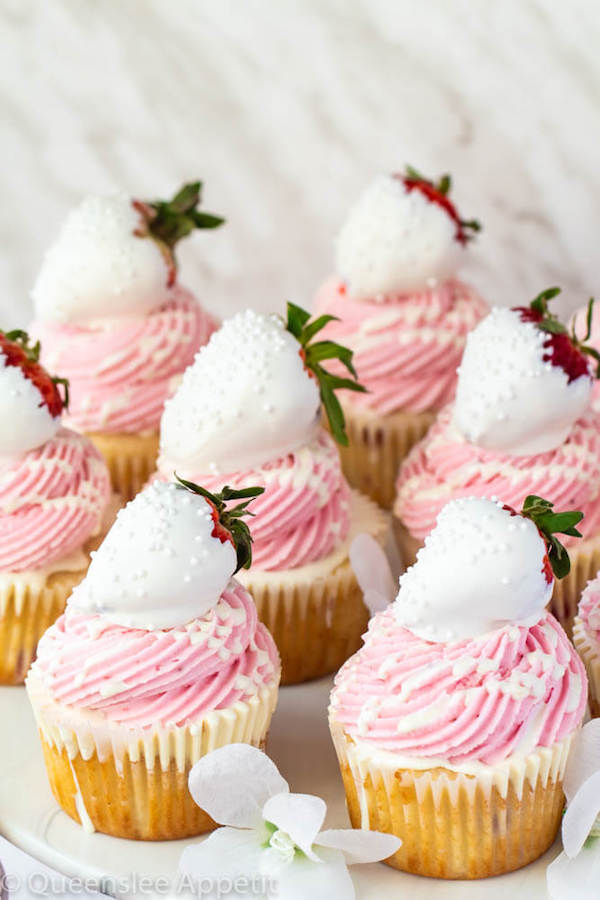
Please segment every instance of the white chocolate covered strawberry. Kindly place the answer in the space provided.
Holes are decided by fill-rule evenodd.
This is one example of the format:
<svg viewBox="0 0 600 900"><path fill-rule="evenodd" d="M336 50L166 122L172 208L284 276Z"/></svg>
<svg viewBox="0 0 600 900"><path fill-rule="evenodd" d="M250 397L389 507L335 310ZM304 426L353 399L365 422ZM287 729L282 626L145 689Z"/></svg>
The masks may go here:
<svg viewBox="0 0 600 900"><path fill-rule="evenodd" d="M472 497L450 501L439 513L436 525L417 554L417 562L400 577L400 592L395 607L398 621L423 639L434 641L455 641L476 636L512 623L529 625L539 621L551 597L555 577L563 578L570 570L568 553L556 537L556 532L581 537L575 527L583 517L581 512L554 513L552 504L538 497L526 497L521 513L497 501Z"/></svg>
<svg viewBox="0 0 600 900"><path fill-rule="evenodd" d="M332 375L322 366L328 359L339 359L353 375L352 353L333 342L312 340L329 318L310 320L309 313L289 303L287 322L277 315L267 315L248 310L229 318L198 354L192 366L185 372L182 383L173 397L166 403L161 428L161 455L175 469L190 473L225 473L262 464L283 457L314 440L320 427L320 406L322 401L329 416L333 434L340 443L347 441L341 409L334 393L340 386L356 391L364 390L355 380Z"/></svg>
<svg viewBox="0 0 600 900"><path fill-rule="evenodd" d="M88 614L101 614L106 621L127 627L154 630L179 626L205 614L216 605L231 578L239 569L250 565L252 540L248 528L242 520L250 500L263 492L263 488L249 488L239 492L226 488L217 496L190 482L179 480L175 483L154 482L118 513L116 521L93 558L86 579L73 591L70 608ZM233 508L225 506L236 498L244 501Z"/></svg>
<svg viewBox="0 0 600 900"><path fill-rule="evenodd" d="M549 301L561 291L553 288L540 294L529 306L510 309L495 308L469 335L460 369L453 418L454 424L468 441L483 448L502 451L517 455L541 453L560 446L589 405L594 375L591 363L599 354L585 343L589 334L581 340L567 329L549 310Z"/></svg>
<svg viewBox="0 0 600 900"><path fill-rule="evenodd" d="M225 220L199 210L201 182L186 185L169 201L143 202L121 194L110 196L89 195L71 212L47 254L33 290L36 315L39 319L67 323L84 323L108 317L125 317L145 315L165 302L167 289L174 285L176 269L174 250L176 243L196 228L215 228Z"/></svg>
<svg viewBox="0 0 600 900"><path fill-rule="evenodd" d="M433 287L453 274L458 266L462 249L480 227L476 220L462 220L449 196L451 181L449 176L443 176L437 184L425 178L409 166L405 174L379 176L362 195L348 217L338 237L336 261L338 274L342 277L352 298L375 298Z"/></svg>

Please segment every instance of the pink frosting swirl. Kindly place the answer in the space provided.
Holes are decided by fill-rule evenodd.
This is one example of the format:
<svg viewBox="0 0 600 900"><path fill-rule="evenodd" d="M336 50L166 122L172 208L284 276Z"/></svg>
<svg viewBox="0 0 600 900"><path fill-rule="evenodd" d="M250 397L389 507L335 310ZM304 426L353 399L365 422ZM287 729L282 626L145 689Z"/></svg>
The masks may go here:
<svg viewBox="0 0 600 900"><path fill-rule="evenodd" d="M444 644L425 641L396 623L393 604L371 621L363 647L338 672L332 696L332 714L351 737L408 757L440 759L456 766L471 761L495 765L514 753L528 753L536 747L546 747L566 737L580 725L587 699L587 682L583 665L558 622L548 613L533 627L511 625L476 638Z"/></svg>
<svg viewBox="0 0 600 900"><path fill-rule="evenodd" d="M191 470L182 471L178 470L178 474L201 484L211 492L218 492L225 484L238 489L251 486L263 486L266 492L252 502L251 510L254 517L248 521L253 539L253 570L281 570L295 568L321 559L331 553L345 538L350 527L349 488L342 474L337 446L327 432L321 430L313 443L281 458L254 469L217 476ZM173 477L173 466L164 457L159 460L159 478L170 481Z"/></svg>
<svg viewBox="0 0 600 900"><path fill-rule="evenodd" d="M578 610L578 617L582 621L586 631L595 638L596 641L600 641L600 572L594 579L589 582L581 597Z"/></svg>
<svg viewBox="0 0 600 900"><path fill-rule="evenodd" d="M63 557L80 547L99 530L111 491L109 474L101 455L87 438L62 427L54 437L41 447L28 452L22 458L0 461L0 571L17 572L39 568Z"/></svg>
<svg viewBox="0 0 600 900"><path fill-rule="evenodd" d="M360 382L369 390L367 394L349 393L345 398L356 406L373 409L384 415L402 409L418 412L439 409L453 398L456 385L456 370L462 357L467 333L489 312L486 304L471 287L453 279L421 293L385 297L380 300L357 300L347 296L344 284L331 278L322 287L315 298L315 313L338 316L340 321L330 323L323 332L324 336L347 346L354 351L354 361Z"/></svg>
<svg viewBox="0 0 600 900"><path fill-rule="evenodd" d="M190 292L177 286L170 300L147 316L123 318L99 319L88 325L65 325L55 322L38 320L33 323L31 331L42 344L41 360L45 367L70 380L70 408L64 419L65 423L76 430L88 432L134 432L157 430L165 401L175 388L174 379L190 365L199 347L206 343L217 326L215 321L203 311Z"/></svg>
<svg viewBox="0 0 600 900"><path fill-rule="evenodd" d="M584 537L591 537L600 531L600 415L590 411L575 424L567 440L562 446L544 453L517 457L480 448L465 441L451 423L451 409L445 409L423 440L414 447L400 467L394 511L414 537L422 540L433 528L442 507L452 499L471 496L495 497L518 510L527 494L537 494L554 503L557 509L574 509L582 511L585 517L579 527ZM564 543L571 546L576 538L564 537Z"/></svg>
<svg viewBox="0 0 600 900"><path fill-rule="evenodd" d="M225 708L255 695L263 686L273 683L279 671L278 653L272 638L264 626L257 621L257 612L251 597L239 583L232 580L215 607L204 616L184 626L154 631L127 628L105 622L98 616L84 615L69 609L42 637L33 671L41 680L53 700L80 710L96 710L111 722L143 728L159 724L180 726L197 719L210 710Z"/></svg>

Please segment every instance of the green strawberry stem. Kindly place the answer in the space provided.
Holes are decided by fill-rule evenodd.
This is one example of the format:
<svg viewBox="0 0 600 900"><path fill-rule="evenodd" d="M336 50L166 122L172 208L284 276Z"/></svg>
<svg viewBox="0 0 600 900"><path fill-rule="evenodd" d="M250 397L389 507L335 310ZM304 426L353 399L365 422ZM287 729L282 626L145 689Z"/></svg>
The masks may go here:
<svg viewBox="0 0 600 900"><path fill-rule="evenodd" d="M265 487L250 487L238 490L225 485L219 493L212 493L203 487L193 482L181 478L174 472L177 486L207 499L214 508L220 523L231 534L237 554L237 565L234 574L242 568L250 568L252 560L252 545L253 539L247 524L241 519L245 516L255 515L247 509L248 505L258 496L264 493ZM232 507L228 507L228 502L239 499L245 501Z"/></svg>
<svg viewBox="0 0 600 900"><path fill-rule="evenodd" d="M197 181L183 186L170 201L156 201L145 204L154 212L147 226L151 234L168 246L172 250L177 242L196 229L214 229L223 224L225 220L221 217L201 211L198 207L201 201L202 181Z"/></svg>
<svg viewBox="0 0 600 900"><path fill-rule="evenodd" d="M316 378L319 385L320 397L334 438L339 445L347 446L349 442L346 431L344 414L340 402L335 394L336 390L343 389L359 392L366 392L366 388L357 381L357 374L352 361L353 351L333 341L325 340L311 343L313 337L331 321L337 320L336 316L322 315L310 321L310 313L295 304L288 302L286 328L300 343L305 366ZM329 372L321 365L324 360L338 359L352 375L352 379L335 375Z"/></svg>
<svg viewBox="0 0 600 900"><path fill-rule="evenodd" d="M7 340L18 345L24 352L29 362L34 363L39 362L41 347L39 339L33 346L30 342L30 337L26 331L19 329L15 329L8 332L1 332Z"/></svg>
<svg viewBox="0 0 600 900"><path fill-rule="evenodd" d="M576 537L583 537L575 527L584 517L583 512L577 511L553 512L554 504L536 495L528 495L525 500L521 511L521 515L532 520L539 530L546 542L549 560L554 574L557 579L561 579L570 573L570 560L567 550L555 536L558 533Z"/></svg>
<svg viewBox="0 0 600 900"><path fill-rule="evenodd" d="M176 268L174 249L177 243L196 229L215 229L225 222L224 218L202 211L198 207L201 201L202 181L185 184L169 201L146 201L133 200L132 204L141 217L141 226L133 232L139 237L150 237L158 244L169 268L169 285L174 284Z"/></svg>
<svg viewBox="0 0 600 900"><path fill-rule="evenodd" d="M555 314L550 311L549 302L561 293L561 289L557 287L551 287L540 293L530 304L531 309L543 317L537 324L540 329L552 334L563 334L568 336L575 348L585 355L592 357L596 363L595 377L600 379L600 352L586 343L591 335L594 304L595 300L592 296L588 302L586 314L586 333L581 339L577 336L574 322L570 332Z"/></svg>

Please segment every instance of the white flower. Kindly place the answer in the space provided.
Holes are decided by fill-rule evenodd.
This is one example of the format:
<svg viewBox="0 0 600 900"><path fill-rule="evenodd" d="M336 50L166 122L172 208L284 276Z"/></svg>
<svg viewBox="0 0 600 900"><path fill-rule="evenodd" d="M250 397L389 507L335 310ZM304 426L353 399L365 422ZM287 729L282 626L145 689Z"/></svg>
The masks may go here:
<svg viewBox="0 0 600 900"><path fill-rule="evenodd" d="M360 830L321 830L327 806L320 797L292 793L273 762L262 751L245 744L232 744L214 751L195 764L189 776L189 789L196 803L223 827L213 832L202 842L185 847L179 867L185 875L203 882L244 879L260 880L264 897L280 900L351 900L356 896L347 865L374 862L391 856L401 845L400 839L392 835Z"/></svg>
<svg viewBox="0 0 600 900"><path fill-rule="evenodd" d="M547 881L549 896L555 900L596 900L600 894L600 776L600 719L594 719L583 727L574 740L567 764L563 785L567 801L567 807L562 824L562 836L564 852L547 868Z"/></svg>
<svg viewBox="0 0 600 900"><path fill-rule="evenodd" d="M370 535L363 533L356 536L352 542L349 553L350 563L363 594L365 604L372 616L384 609L394 600L397 592L387 556L379 543Z"/></svg>

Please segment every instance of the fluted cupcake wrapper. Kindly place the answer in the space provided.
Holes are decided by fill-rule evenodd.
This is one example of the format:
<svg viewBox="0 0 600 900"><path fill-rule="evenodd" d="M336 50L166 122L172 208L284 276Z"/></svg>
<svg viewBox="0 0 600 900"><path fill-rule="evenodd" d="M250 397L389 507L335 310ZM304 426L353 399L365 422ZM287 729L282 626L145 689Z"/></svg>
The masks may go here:
<svg viewBox="0 0 600 900"><path fill-rule="evenodd" d="M159 443L158 431L148 434L108 433L94 432L87 435L103 456L110 472L113 489L122 496L124 502L131 500L145 485L150 477L155 472Z"/></svg>
<svg viewBox="0 0 600 900"><path fill-rule="evenodd" d="M588 633L583 622L579 617L575 617L573 628L573 643L584 664L587 674L589 690L589 704L592 717L600 717L600 645L595 636Z"/></svg>
<svg viewBox="0 0 600 900"><path fill-rule="evenodd" d="M391 509L395 495L395 486L400 464L410 450L425 434L436 417L434 412L415 413L403 411L382 415L372 411L358 409L346 402L344 409L349 446L339 448L344 473L350 484L386 509Z"/></svg>
<svg viewBox="0 0 600 900"><path fill-rule="evenodd" d="M212 711L196 722L185 726L143 731L116 726L111 736L108 727L95 731L93 726L74 730L68 720L63 724L55 706L51 719L47 721L45 706L37 704L36 684L31 685L30 695L38 723L50 786L58 803L67 814L86 828L119 837L138 840L172 840L204 833L216 827L214 821L195 804L188 790L188 774L196 761L213 750L232 743L245 743L264 748L271 719L277 701L278 679L247 701L239 701L230 708Z"/></svg>
<svg viewBox="0 0 600 900"><path fill-rule="evenodd" d="M40 582L35 574L30 581L24 576L19 576L18 581L0 586L0 685L22 684L29 668L36 655L38 642L44 633L64 611L71 590L84 578L87 567L78 570L52 573Z"/></svg>
<svg viewBox="0 0 600 900"><path fill-rule="evenodd" d="M551 611L561 624L569 637L572 638L573 623L581 596L589 580L595 577L600 568L600 535L570 546L568 550L571 563L570 573L563 579L555 581L550 607ZM410 533L399 518L394 515L392 528L404 568L414 564L417 552L424 544Z"/></svg>
<svg viewBox="0 0 600 900"><path fill-rule="evenodd" d="M482 766L479 774L463 774L440 766L429 769L409 769L382 762L381 754L362 743L357 745L337 724L332 723L332 732L346 793L348 809L353 827L392 833L401 838L403 846L386 862L391 866L414 874L445 879L473 879L502 874L526 865L540 856L551 846L558 830L564 805L562 782L571 741L570 737L548 748L540 748L523 758L514 757L498 767Z"/></svg>
<svg viewBox="0 0 600 900"><path fill-rule="evenodd" d="M565 630L572 639L574 621L581 596L589 580L595 578L600 568L600 534L594 537L575 544L568 548L571 565L569 576L555 582L550 608Z"/></svg>
<svg viewBox="0 0 600 900"><path fill-rule="evenodd" d="M247 572L240 572L237 576L251 593L257 607L259 618L266 626L275 640L282 661L282 684L295 684L318 678L336 671L360 647L369 619L369 613L347 555L343 555L330 569L326 559L316 564L294 570L263 572L252 568ZM383 545L389 531L389 517L363 496L359 502L369 508L369 521L364 529Z"/></svg>

